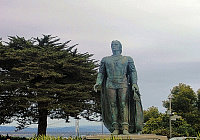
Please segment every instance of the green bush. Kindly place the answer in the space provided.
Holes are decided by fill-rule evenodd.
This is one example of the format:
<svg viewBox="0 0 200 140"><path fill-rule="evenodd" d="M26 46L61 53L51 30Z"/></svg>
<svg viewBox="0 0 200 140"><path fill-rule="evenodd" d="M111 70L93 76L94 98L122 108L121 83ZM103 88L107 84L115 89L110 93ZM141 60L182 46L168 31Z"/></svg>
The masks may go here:
<svg viewBox="0 0 200 140"><path fill-rule="evenodd" d="M13 137L6 135L8 136L4 136L0 135L0 140L8 140L6 139L15 140L30 140L28 138L22 137Z"/></svg>

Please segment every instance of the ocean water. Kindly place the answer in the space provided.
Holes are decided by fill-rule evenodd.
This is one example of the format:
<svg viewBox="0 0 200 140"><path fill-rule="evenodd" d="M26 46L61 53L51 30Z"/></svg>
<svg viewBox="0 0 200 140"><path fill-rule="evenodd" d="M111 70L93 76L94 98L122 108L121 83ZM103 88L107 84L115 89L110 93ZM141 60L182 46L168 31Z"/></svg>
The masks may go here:
<svg viewBox="0 0 200 140"><path fill-rule="evenodd" d="M67 127L47 128L47 135L54 136L71 137L69 136L74 137L78 135L79 136L93 135L100 134L109 134L110 132L105 128L103 128L103 133L102 131L102 127L98 126L84 126L79 128L79 133L76 133L75 128L76 127ZM37 128L27 128L20 131L14 131L16 130L15 127L0 126L0 135L4 135L5 136L7 135L17 137L34 137L37 133Z"/></svg>

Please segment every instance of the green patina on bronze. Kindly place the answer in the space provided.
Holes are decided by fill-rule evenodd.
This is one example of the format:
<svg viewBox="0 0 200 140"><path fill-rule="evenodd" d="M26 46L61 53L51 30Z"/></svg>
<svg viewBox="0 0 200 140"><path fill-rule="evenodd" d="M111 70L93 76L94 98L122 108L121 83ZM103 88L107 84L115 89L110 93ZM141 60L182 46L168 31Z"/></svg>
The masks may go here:
<svg viewBox="0 0 200 140"><path fill-rule="evenodd" d="M96 83L94 87L96 89L97 86L101 86L101 96L102 114L103 122L110 132L112 132L115 134L121 134L136 133L142 130L143 124L143 111L141 102L140 95L137 84L137 74L134 63L132 58L128 56L121 56L122 48L120 41L112 41L111 47L113 54L112 56L104 57L101 61ZM127 132L123 131L127 129Z"/></svg>

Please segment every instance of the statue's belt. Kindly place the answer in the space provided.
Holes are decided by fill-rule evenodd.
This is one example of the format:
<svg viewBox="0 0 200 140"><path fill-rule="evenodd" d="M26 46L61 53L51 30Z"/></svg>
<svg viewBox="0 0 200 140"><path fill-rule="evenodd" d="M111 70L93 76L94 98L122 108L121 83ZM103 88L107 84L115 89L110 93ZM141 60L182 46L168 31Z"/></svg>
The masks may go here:
<svg viewBox="0 0 200 140"><path fill-rule="evenodd" d="M116 77L118 78L107 78L107 81L115 83L122 84L127 83L127 78L125 77L120 77L122 78Z"/></svg>

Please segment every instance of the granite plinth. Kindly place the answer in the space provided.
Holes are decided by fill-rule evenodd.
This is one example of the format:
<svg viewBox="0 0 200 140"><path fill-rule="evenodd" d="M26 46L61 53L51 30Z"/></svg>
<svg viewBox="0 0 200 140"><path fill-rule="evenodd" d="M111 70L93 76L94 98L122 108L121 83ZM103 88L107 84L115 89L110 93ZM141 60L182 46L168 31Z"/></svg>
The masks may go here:
<svg viewBox="0 0 200 140"><path fill-rule="evenodd" d="M113 138L111 137L115 137L112 139L119 140L168 140L167 136L163 136L151 134L143 134L139 135L135 134L130 134L132 135L99 135L85 136L84 139L89 140L107 140Z"/></svg>

